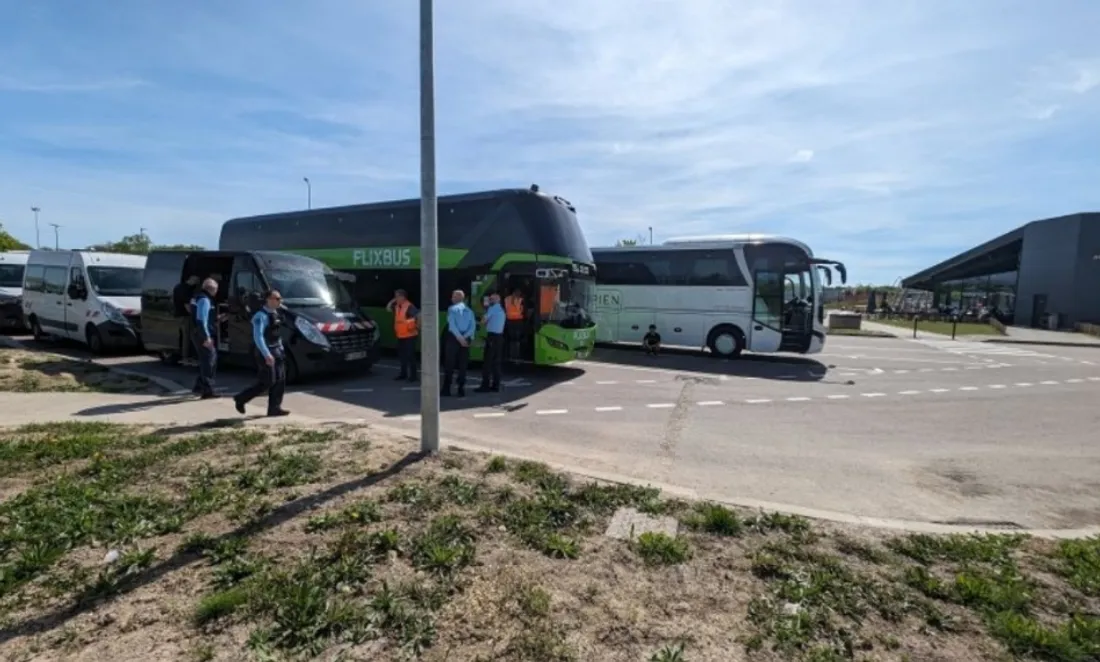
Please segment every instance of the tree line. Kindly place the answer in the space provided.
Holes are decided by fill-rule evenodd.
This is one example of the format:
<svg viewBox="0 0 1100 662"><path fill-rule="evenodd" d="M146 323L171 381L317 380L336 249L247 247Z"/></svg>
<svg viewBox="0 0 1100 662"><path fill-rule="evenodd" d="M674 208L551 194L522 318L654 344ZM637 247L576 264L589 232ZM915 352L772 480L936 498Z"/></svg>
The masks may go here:
<svg viewBox="0 0 1100 662"><path fill-rule="evenodd" d="M88 246L84 249L92 251L145 255L154 250L177 250L186 251L205 250L204 246L189 244L155 244L147 234L140 233L131 235L127 235L116 241L108 242ZM20 240L5 230L2 223L0 223L0 251L29 250L33 247ZM44 246L44 250L50 249Z"/></svg>

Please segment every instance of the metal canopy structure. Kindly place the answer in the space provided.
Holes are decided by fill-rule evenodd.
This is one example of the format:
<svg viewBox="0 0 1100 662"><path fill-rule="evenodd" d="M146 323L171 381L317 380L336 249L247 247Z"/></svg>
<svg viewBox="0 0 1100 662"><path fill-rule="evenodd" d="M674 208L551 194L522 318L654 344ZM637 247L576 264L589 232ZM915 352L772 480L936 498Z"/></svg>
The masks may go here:
<svg viewBox="0 0 1100 662"><path fill-rule="evenodd" d="M902 280L902 286L909 289L930 290L937 284L942 282L990 275L1016 269L1023 244L1026 225L959 254Z"/></svg>

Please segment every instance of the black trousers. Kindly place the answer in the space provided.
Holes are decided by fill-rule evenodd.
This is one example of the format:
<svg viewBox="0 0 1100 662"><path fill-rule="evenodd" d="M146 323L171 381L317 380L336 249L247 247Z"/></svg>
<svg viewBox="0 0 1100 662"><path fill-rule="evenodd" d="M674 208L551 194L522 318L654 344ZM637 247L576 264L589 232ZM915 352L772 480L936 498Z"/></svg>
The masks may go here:
<svg viewBox="0 0 1100 662"><path fill-rule="evenodd" d="M444 344L444 374L442 388L444 392L449 391L451 385L454 380L460 392L464 391L466 382L469 357L469 347L461 345L456 337L448 332L445 337ZM457 380L453 379L457 370Z"/></svg>
<svg viewBox="0 0 1100 662"><path fill-rule="evenodd" d="M488 333L485 342L482 369L482 378L481 389L500 389L504 343L504 337L502 333Z"/></svg>
<svg viewBox="0 0 1100 662"><path fill-rule="evenodd" d="M398 379L407 379L410 381L415 381L417 377L416 358L416 336L409 338L397 338L397 345L400 369Z"/></svg>
<svg viewBox="0 0 1100 662"><path fill-rule="evenodd" d="M506 352L506 357L508 360L515 361L522 358L521 351L521 343L525 334L524 320L507 320L505 328L505 335L507 339Z"/></svg>
<svg viewBox="0 0 1100 662"><path fill-rule="evenodd" d="M196 393L207 395L213 395L217 364L217 356L216 345L208 348L203 344L203 340L198 334L194 334L192 340L198 362L198 375L192 390Z"/></svg>
<svg viewBox="0 0 1100 662"><path fill-rule="evenodd" d="M274 362L270 367L259 352L253 352L257 365L257 381L236 395L234 399L243 405L266 392L268 396L268 415L273 414L281 410L286 387L286 357L283 349L276 349L272 351Z"/></svg>

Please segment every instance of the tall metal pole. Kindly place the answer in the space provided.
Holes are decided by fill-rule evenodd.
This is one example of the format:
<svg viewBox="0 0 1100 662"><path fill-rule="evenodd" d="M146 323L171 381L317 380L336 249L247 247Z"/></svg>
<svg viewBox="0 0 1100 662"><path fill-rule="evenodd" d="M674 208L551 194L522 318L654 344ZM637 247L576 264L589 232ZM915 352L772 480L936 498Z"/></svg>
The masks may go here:
<svg viewBox="0 0 1100 662"><path fill-rule="evenodd" d="M653 230L652 226L648 226L649 234L649 244L652 245L653 243Z"/></svg>
<svg viewBox="0 0 1100 662"><path fill-rule="evenodd" d="M49 224L54 228L55 236L55 251L59 250L59 231L60 225L55 223Z"/></svg>
<svg viewBox="0 0 1100 662"><path fill-rule="evenodd" d="M312 199L312 192L311 183L308 177L303 177L303 181L304 181L307 187L307 210L311 209Z"/></svg>
<svg viewBox="0 0 1100 662"><path fill-rule="evenodd" d="M29 209L34 213L36 234L36 248L39 249L41 248L40 236L39 223L39 217L40 207L36 206L33 206Z"/></svg>
<svg viewBox="0 0 1100 662"><path fill-rule="evenodd" d="M420 305L421 375L421 451L433 453L438 452L440 444L440 381L439 376L440 360L438 255L434 91L433 4L433 0L420 0L420 101L421 123L421 287L422 299Z"/></svg>

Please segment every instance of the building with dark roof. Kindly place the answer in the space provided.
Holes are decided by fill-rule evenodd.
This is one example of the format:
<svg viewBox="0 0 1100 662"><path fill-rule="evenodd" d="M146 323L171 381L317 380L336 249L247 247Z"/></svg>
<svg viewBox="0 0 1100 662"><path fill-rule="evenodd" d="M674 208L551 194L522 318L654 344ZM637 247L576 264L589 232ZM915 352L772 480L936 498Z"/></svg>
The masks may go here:
<svg viewBox="0 0 1100 662"><path fill-rule="evenodd" d="M928 268L903 280L902 287L933 292L933 305L957 307L964 310L979 306L993 308L1010 323L1023 326L1069 328L1078 322L1100 322L1100 212L1076 214L1034 221Z"/></svg>

